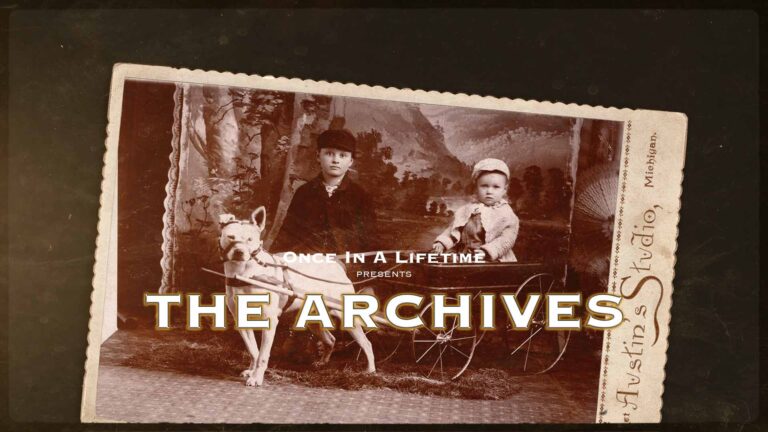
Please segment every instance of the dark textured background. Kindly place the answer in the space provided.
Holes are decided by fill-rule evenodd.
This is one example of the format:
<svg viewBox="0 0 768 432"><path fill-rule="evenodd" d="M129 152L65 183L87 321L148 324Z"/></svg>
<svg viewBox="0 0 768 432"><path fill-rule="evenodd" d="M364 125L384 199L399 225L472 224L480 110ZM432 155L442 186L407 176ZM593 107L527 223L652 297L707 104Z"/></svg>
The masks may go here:
<svg viewBox="0 0 768 432"><path fill-rule="evenodd" d="M8 326L0 331L7 339L9 404L3 406L18 428L28 421L70 423L78 421L111 66L118 61L511 97L685 112L690 120L663 416L665 422L745 422L758 416L758 208L759 204L758 71L758 16L751 12L569 11L462 10L388 10L64 11L21 11L10 14L9 49L9 89L8 194L9 278L7 302Z"/></svg>

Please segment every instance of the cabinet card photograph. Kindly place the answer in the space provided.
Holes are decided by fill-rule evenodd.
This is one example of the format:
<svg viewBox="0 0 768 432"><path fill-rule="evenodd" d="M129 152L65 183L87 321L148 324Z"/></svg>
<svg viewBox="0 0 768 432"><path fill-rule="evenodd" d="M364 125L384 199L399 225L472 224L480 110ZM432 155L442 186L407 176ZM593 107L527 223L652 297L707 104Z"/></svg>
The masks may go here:
<svg viewBox="0 0 768 432"><path fill-rule="evenodd" d="M497 98L118 63L113 70L82 411L83 422L180 423L358 423L615 423L660 421L687 121L683 114Z"/></svg>

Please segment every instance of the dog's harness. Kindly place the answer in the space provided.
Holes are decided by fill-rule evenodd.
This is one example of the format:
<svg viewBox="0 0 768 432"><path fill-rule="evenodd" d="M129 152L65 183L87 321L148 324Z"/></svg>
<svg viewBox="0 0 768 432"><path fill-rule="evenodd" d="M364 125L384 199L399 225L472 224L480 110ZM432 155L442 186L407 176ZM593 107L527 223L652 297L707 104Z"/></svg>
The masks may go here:
<svg viewBox="0 0 768 432"><path fill-rule="evenodd" d="M226 282L228 286L232 287L241 288L239 287L249 286L248 282L244 282L235 278L227 277ZM252 252L249 261L252 260L256 262L263 267L267 267L266 263L260 260L257 256L262 250L260 246L258 249ZM227 247L221 250L222 262L227 262L226 257L229 252L237 243L243 243L241 242L232 242Z"/></svg>
<svg viewBox="0 0 768 432"><path fill-rule="evenodd" d="M288 290L295 294L290 295L286 303L282 309L285 310L291 306L297 297L293 288L292 284L285 282L289 282L287 274L283 271L283 281L273 277L267 276L250 276L249 279L260 281L271 285L275 285ZM226 285L232 288L243 288L252 285L249 283L236 278L226 277ZM257 257L257 253L261 252L262 248L260 248L251 254L250 260L256 261L261 266L279 267L282 265L275 263L273 264L264 262ZM274 255L268 254L272 259L276 261Z"/></svg>
<svg viewBox="0 0 768 432"><path fill-rule="evenodd" d="M254 261L263 268L268 266L286 268L287 266L275 263L267 263L258 258L258 254L264 249L261 245L250 253L249 261ZM295 292L291 285L272 277L257 276L249 278L281 287L290 291ZM232 288L242 288L252 286L249 283L232 277L226 277L225 280L226 285ZM239 244L246 243L242 241L233 241L223 248L220 245L220 254L222 262L227 262L227 256L231 250ZM293 303L296 298L295 294L289 296L287 303L284 305L283 310L288 309ZM221 225L222 228L233 223L243 224L248 222L237 220L232 220ZM268 254L272 259L276 261L274 255ZM285 281L287 275L283 272L283 277Z"/></svg>
<svg viewBox="0 0 768 432"><path fill-rule="evenodd" d="M263 267L267 267L280 268L283 272L284 279L288 279L288 271L296 273L306 278L326 283L343 285L352 284L353 286L367 283L378 278L377 276L370 277L366 279L354 282L348 281L334 281L313 276L296 269L286 264L279 263L275 256L265 251L272 259L275 263L270 263L263 261L258 258L258 254L264 249L260 244L259 249L253 250L248 260L252 260ZM226 281L227 285L234 288L240 288L251 285L246 282L233 278L226 277ZM257 277L256 280L261 280L267 283L281 286L289 290L294 291L290 284L286 284L275 279L269 278ZM239 241L233 241L224 248L220 247L221 259L225 261L228 254L237 244L245 242ZM233 223L251 223L238 220L232 220L222 224L222 228ZM390 272L403 264L399 263L386 270ZM284 308L287 308L292 303L296 296L294 294ZM361 255L368 256L378 252L366 252ZM380 251L383 252L393 252L391 251Z"/></svg>

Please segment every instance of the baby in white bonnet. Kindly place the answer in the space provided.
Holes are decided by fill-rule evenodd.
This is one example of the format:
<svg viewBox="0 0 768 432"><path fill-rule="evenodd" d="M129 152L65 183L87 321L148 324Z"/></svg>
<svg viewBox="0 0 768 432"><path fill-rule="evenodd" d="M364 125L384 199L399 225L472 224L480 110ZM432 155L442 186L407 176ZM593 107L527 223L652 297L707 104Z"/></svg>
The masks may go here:
<svg viewBox="0 0 768 432"><path fill-rule="evenodd" d="M472 176L475 187L474 200L458 209L455 213L452 224L437 237L433 245L433 252L440 253L451 251L458 253L479 253L485 255L485 261L512 262L518 261L512 250L518 234L519 220L506 200L507 189L510 173L507 164L498 159L488 158L480 161L474 166Z"/></svg>

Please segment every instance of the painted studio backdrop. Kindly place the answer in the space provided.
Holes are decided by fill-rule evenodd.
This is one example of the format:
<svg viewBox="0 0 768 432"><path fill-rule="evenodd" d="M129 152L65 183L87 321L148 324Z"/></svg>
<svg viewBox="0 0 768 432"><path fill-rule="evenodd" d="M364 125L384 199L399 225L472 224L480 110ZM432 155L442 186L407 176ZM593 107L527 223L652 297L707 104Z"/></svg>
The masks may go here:
<svg viewBox="0 0 768 432"><path fill-rule="evenodd" d="M565 262L568 256L576 172L586 164L615 158L615 145L605 142L591 151L581 163L577 163L585 127L593 127L589 120L476 109L189 84L177 84L174 95L174 121L164 220L161 292L180 291L220 291L221 281L203 274L199 268L214 265L219 260L217 216L227 211L245 219L260 204L268 209L267 229L264 237L266 250L275 238L295 189L319 173L315 139L325 129L343 127L356 135L358 143L355 162L349 174L374 197L379 223L378 232L371 233L385 249L428 249L437 234L448 224L455 209L470 200L472 164L481 159L494 156L507 162L511 172L507 198L522 222L514 250L520 261ZM605 129L603 141L614 139L617 131Z"/></svg>
<svg viewBox="0 0 768 432"><path fill-rule="evenodd" d="M316 147L319 135L328 129L345 128L356 136L357 152L349 175L373 198L378 224L368 234L380 250L426 251L472 195L471 167L482 158L502 158L511 170L506 198L521 222L513 250L519 264L449 266L452 272L431 272L433 266L407 266L414 274L369 280L355 271L388 269L394 263L351 265L347 270L357 288L385 300L398 293L448 285L460 290L509 289L521 293L572 292L586 297L607 290L623 130L621 122L452 106L272 91L155 80L126 80L123 87L117 154L117 182L112 243L117 273L108 283L104 309L99 386L100 401L104 413L133 406L123 402L157 383L153 375L171 377L175 382L203 378L213 385L231 385L252 359L237 331L185 331L185 307L172 309L172 332L155 331L155 309L143 304L144 292L202 293L208 303L211 294L224 292L224 280L201 269L221 270L219 214L232 213L245 220L259 205L267 208L264 248L271 249L297 189L320 173ZM367 334L375 352L377 375L367 374L358 343L338 331L332 357L324 366L316 361L326 354L310 332L292 332L289 325L280 325L272 348L268 382L289 384L290 398L305 397L317 388L353 400L352 389L382 390L376 404L384 410L410 397L437 396L407 404L417 410L430 400L450 411L444 397L472 405L474 400L495 401L494 418L539 421L571 420L594 421L604 340L602 331L545 332L537 317L537 327L521 334L499 319L496 332L401 332L385 327ZM113 379L133 381L139 393L125 393ZM413 313L430 314L429 305Z"/></svg>

